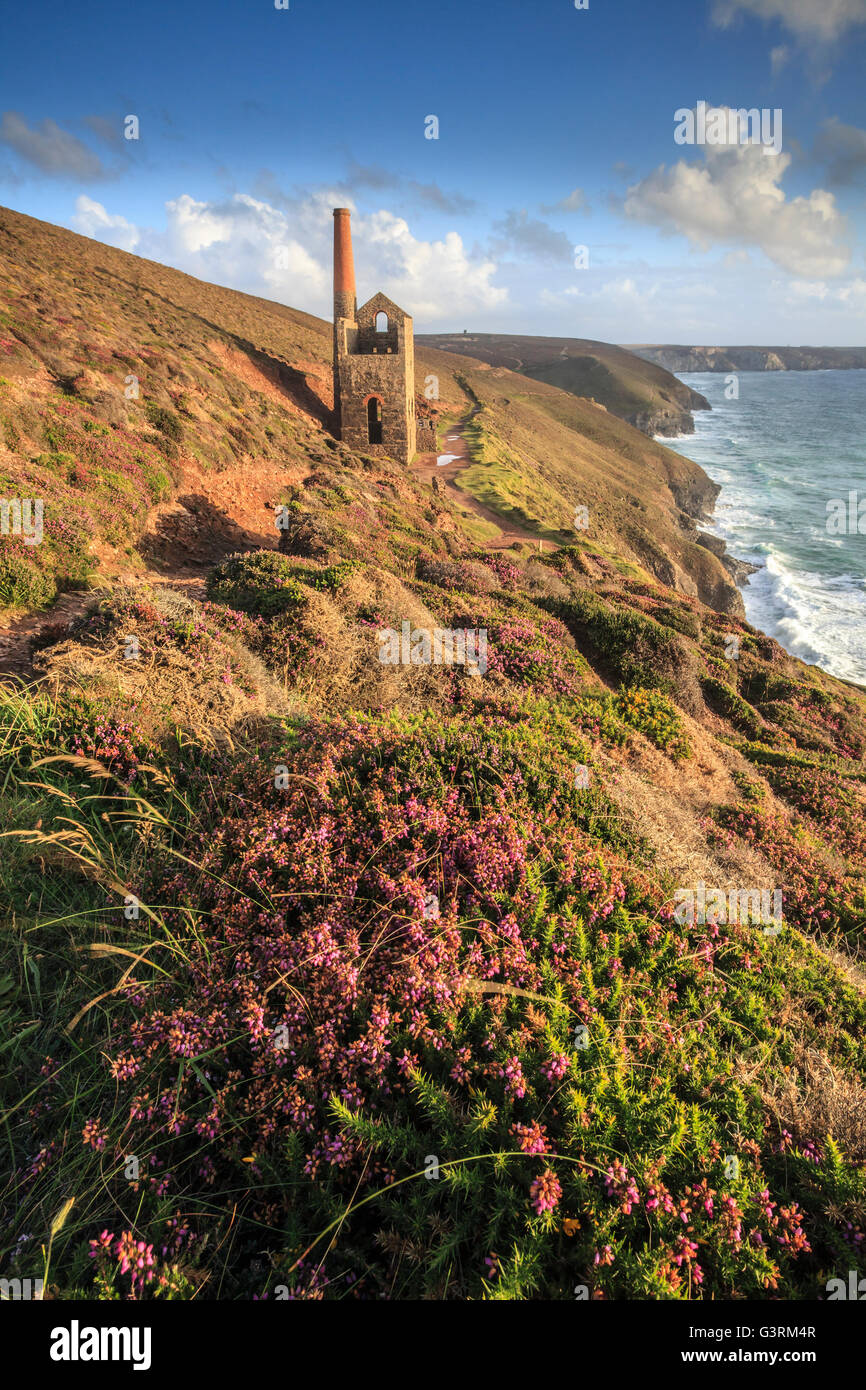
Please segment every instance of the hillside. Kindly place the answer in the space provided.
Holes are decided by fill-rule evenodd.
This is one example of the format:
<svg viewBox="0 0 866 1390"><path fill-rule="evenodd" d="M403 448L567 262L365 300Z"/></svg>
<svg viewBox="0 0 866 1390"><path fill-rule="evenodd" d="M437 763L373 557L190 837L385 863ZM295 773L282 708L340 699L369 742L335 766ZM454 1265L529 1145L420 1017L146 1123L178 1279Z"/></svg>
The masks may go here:
<svg viewBox="0 0 866 1390"><path fill-rule="evenodd" d="M866 369L866 348L790 347L761 347L757 346L729 347L707 347L664 345L632 345L628 351L671 372L791 371L841 369Z"/></svg>
<svg viewBox="0 0 866 1390"><path fill-rule="evenodd" d="M786 652L747 623L729 571L697 530L717 491L702 471L590 401L502 365L421 345L416 387L438 377L440 445L468 450L449 470L354 453L330 435L329 326L303 313L207 284L11 212L0 213L0 497L44 498L44 541L0 538L9 679L0 687L0 1033L5 1170L0 1182L0 1270L45 1278L49 1298L219 1299L813 1299L857 1261L866 1232L866 836L866 697Z"/></svg>
<svg viewBox="0 0 866 1390"><path fill-rule="evenodd" d="M0 440L0 496L40 496L46 505L45 543L6 551L0 558L0 605L23 611L48 605L68 585L143 574L146 562L174 569L206 564L247 541L276 545L272 507L309 464L341 452L328 430L332 405L330 325L280 305L199 282L178 272L8 211L0 214ZM702 545L695 522L705 516L719 492L699 467L630 431L597 406L498 367L423 348L415 356L418 397L433 374L441 397L433 406L443 422L461 419L482 399L488 408L476 421L476 469L461 478L461 488L508 521L518 521L541 540L574 541L575 507L589 507L593 524L579 542L588 549L643 565L659 578L722 609L742 613L742 600L724 565Z"/></svg>
<svg viewBox="0 0 866 1390"><path fill-rule="evenodd" d="M680 382L663 366L647 366L643 355L598 341L584 339L471 333L462 335L419 335L419 341L452 353L461 353L498 367L507 367L580 397L592 399L620 418L650 436L690 433L694 430L692 411L711 409L705 398Z"/></svg>

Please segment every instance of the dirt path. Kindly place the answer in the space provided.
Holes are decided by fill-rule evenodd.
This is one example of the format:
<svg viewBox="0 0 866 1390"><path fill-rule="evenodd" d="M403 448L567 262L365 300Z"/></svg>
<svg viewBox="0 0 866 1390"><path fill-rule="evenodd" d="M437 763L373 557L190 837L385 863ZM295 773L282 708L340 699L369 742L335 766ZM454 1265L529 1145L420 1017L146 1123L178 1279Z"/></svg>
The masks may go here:
<svg viewBox="0 0 866 1390"><path fill-rule="evenodd" d="M101 594L100 590L84 591L73 591L62 594L51 608L43 612L27 614L10 622L0 629L0 680L10 676L32 677L34 673L34 661L33 640L43 635L58 641L65 635L66 627L99 601ZM118 581L131 588L146 585L177 589L198 602L206 599L205 580L201 572L185 570L161 571L149 569L143 573L120 576Z"/></svg>
<svg viewBox="0 0 866 1390"><path fill-rule="evenodd" d="M151 509L143 539L145 565L132 570L113 551L101 553L97 576L103 576L110 587L147 585L175 588L200 601L204 599L206 572L232 552L276 546L278 537L273 525L273 503L287 483L300 481L304 470L276 463L255 464L221 474L206 475L192 463L185 465L176 497ZM66 626L99 600L99 591L63 593L49 610L10 620L0 619L0 679L12 674L29 679L34 673L32 642L43 635L59 640Z"/></svg>
<svg viewBox="0 0 866 1390"><path fill-rule="evenodd" d="M501 534L497 539L484 543L484 549L499 550L510 548L514 542L527 543L537 550L540 543L543 549L555 549L550 542L540 542L538 537L509 521L456 485L454 479L474 462L464 431L482 407L476 406L464 419L450 429L444 438L441 454L429 453L420 455L411 467L416 476L432 488L434 478L438 481L440 493L447 495L464 510L468 510L498 528ZM440 464L437 459L446 457L452 461Z"/></svg>
<svg viewBox="0 0 866 1390"><path fill-rule="evenodd" d="M284 465L271 464L247 470L241 481L233 473L205 478L191 469L174 501L155 507L148 519L147 537L150 562L143 571L109 574L110 581L133 587L146 584L174 588L199 601L204 600L206 571L233 551L276 545L270 514L273 500L287 481L298 481ZM456 485L455 478L474 462L464 432L481 407L477 406L448 432L442 448L454 458L441 466L436 453L420 455L412 467L414 475L431 487L435 477L442 492L462 509L493 525L500 534L483 545L488 550L507 550L515 541L539 549L539 537L508 521ZM28 679L34 675L32 641L42 636L60 638L67 626L98 601L99 592L71 592L62 594L51 609L0 624L0 679L13 674ZM554 549L550 542L540 542L544 550Z"/></svg>

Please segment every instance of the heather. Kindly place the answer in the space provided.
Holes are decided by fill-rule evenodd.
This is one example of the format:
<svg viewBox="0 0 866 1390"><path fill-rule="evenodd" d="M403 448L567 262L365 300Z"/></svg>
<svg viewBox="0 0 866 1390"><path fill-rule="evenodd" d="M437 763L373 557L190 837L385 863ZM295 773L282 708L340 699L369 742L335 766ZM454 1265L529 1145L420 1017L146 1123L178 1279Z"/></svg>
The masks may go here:
<svg viewBox="0 0 866 1390"><path fill-rule="evenodd" d="M748 926L675 926L669 892L638 844L623 839L602 794L574 787L573 766L594 756L560 706L531 698L527 707L482 699L463 717L365 718L309 723L289 742L275 726L269 746L232 756L189 749L184 773L147 761L154 751L125 724L101 725L73 706L38 710L4 705L7 755L29 762L35 738L79 726L82 761L40 767L17 820L42 826L12 845L19 873L31 874L30 843L53 867L39 887L39 966L29 986L49 1007L84 945L88 1009L42 1064L43 1080L14 1110L23 1148L10 1186L17 1204L16 1242L51 1199L58 1166L79 1196L54 1244L65 1287L103 1297L187 1297L203 1281L231 1209L237 1232L231 1268L218 1263L222 1296L261 1297L285 1285L299 1297L570 1298L579 1284L596 1297L811 1297L824 1272L854 1258L862 1238L863 1167L826 1131L791 1133L767 1107L766 1095L790 1074L799 1050L821 1040L841 1070L862 1064L863 998L794 935L774 942ZM3 998L15 1054L33 1053L39 1042L21 1028L27 1002L13 982ZM143 904L136 919L122 917L132 880ZM21 922L17 936L26 960L32 928ZM107 969L116 950L134 978ZM800 1001L796 1023L782 1009L791 995ZM110 775L92 781L97 754Z"/></svg>
<svg viewBox="0 0 866 1390"><path fill-rule="evenodd" d="M560 569L574 600L531 598L507 570L508 588L469 592L459 568L396 576L381 563L253 550L218 567L203 605L159 589L105 599L70 639L39 654L49 676L88 656L117 688L3 695L4 802L11 826L3 895L16 909L7 929L3 1024L13 1069L4 1084L11 1173L2 1198L7 1262L24 1269L32 1235L75 1196L53 1241L48 1276L62 1292L102 1298L192 1297L527 1298L808 1298L859 1256L866 1185L856 1108L866 1014L857 964L864 911L859 766L846 755L821 754L776 724L764 698L753 706L765 743L744 738L739 705L698 704L714 669L687 624L634 629L630 581L592 600L581 576ZM677 925L673 891L690 880L631 801L633 760L647 760L679 800L692 795L698 761L732 759L731 793L702 818L706 847L749 885L742 855L760 854L784 887L785 930L770 937L755 922ZM378 627L422 601L433 620L487 626L491 664L483 681L443 667L416 707L411 683L390 690L391 707L352 708L362 687L341 688L342 711L299 706L290 718L259 698L269 682L289 701L305 697L354 623L363 665ZM859 729L857 703L831 684L806 690L812 730ZM198 730L158 695L179 662L197 674ZM728 679L756 698L767 694L759 649ZM132 633L147 658L147 699L121 649ZM672 688L664 673L683 641L688 676ZM834 1082L814 1084L816 1054ZM509 565L529 582L519 551Z"/></svg>
<svg viewBox="0 0 866 1390"><path fill-rule="evenodd" d="M328 332L316 319L197 282L100 245L45 231L69 278L24 264L4 218L1 408L9 492L35 477L47 503L43 545L3 544L0 595L35 639L0 694L0 1108L5 1159L0 1186L0 1276L44 1277L50 1298L804 1300L824 1297L827 1279L861 1267L866 1214L864 693L794 659L750 625L720 560L694 538L710 485L696 469L596 407L531 378L419 351L419 392L429 370L440 376L439 424L472 416L473 464L437 493L418 469L350 451L328 431ZM484 631L487 665L380 661L381 632ZM745 912L729 921L677 920L677 893L707 889L783 896L781 931ZM40 621L33 613L66 587L83 591ZM589 507L590 527L573 531L576 506Z"/></svg>

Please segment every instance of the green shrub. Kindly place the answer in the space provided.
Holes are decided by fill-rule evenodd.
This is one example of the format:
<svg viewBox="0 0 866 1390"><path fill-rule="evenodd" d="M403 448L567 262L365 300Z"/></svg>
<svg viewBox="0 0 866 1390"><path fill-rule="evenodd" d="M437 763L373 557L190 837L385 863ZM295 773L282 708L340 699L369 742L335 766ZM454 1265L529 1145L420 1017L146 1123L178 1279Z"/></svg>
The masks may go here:
<svg viewBox="0 0 866 1390"><path fill-rule="evenodd" d="M669 628L634 610L615 606L587 593L582 593L569 600L548 600L542 605L562 619L578 639L588 640L607 661L623 686L654 687L673 694L681 684L685 655L680 638Z"/></svg>
<svg viewBox="0 0 866 1390"><path fill-rule="evenodd" d="M705 697L709 706L728 720L739 730L756 740L765 730L764 722L752 707L727 683L712 676L706 676L701 682Z"/></svg>
<svg viewBox="0 0 866 1390"><path fill-rule="evenodd" d="M680 716L669 698L660 691L651 689L631 688L621 692L613 698L613 707L621 720L641 732L662 750L668 752L675 761L686 759L692 754Z"/></svg>
<svg viewBox="0 0 866 1390"><path fill-rule="evenodd" d="M163 435L176 443L183 438L183 426L177 414L168 408L160 406L153 402L148 402L145 407L145 414L148 421Z"/></svg>
<svg viewBox="0 0 866 1390"><path fill-rule="evenodd" d="M282 613L298 607L304 603L303 590L293 575L293 565L288 557L275 550L262 550L254 552L236 554L229 557L209 573L207 580L208 597L241 612L266 616Z"/></svg>
<svg viewBox="0 0 866 1390"><path fill-rule="evenodd" d="M702 624L697 614L685 608L677 607L673 605L664 605L657 609L654 616L659 623L672 628L699 642L702 635Z"/></svg>
<svg viewBox="0 0 866 1390"><path fill-rule="evenodd" d="M52 575L39 568L18 549L11 549L4 545L0 550L0 606L43 609L51 605L57 595L57 588Z"/></svg>

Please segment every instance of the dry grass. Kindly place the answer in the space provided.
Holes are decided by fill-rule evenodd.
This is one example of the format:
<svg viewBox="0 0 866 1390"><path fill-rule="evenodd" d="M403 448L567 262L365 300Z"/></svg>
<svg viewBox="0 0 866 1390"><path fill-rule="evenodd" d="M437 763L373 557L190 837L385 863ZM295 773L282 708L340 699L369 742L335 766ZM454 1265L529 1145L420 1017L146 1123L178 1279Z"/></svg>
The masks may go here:
<svg viewBox="0 0 866 1390"><path fill-rule="evenodd" d="M158 740L177 727L213 745L254 719L284 716L291 712L285 695L262 662L235 637L228 635L222 639L233 664L232 680L225 679L226 671L202 664L198 650L175 643L157 647L142 638L138 660L125 659L123 634L114 629L97 637L71 638L45 650L37 659L37 670L51 688L78 691L101 703L107 713L136 710L137 722L144 732ZM201 605L169 589L157 589L148 594L157 610L169 619L196 619Z"/></svg>
<svg viewBox="0 0 866 1390"><path fill-rule="evenodd" d="M866 1160L866 1090L857 1079L844 1075L821 1050L800 1046L795 1053L795 1065L788 1074L784 1083L777 1083L765 1092L764 1100L770 1112L783 1128L787 1129L799 1144L812 1140L818 1142L830 1135L850 1159Z"/></svg>

